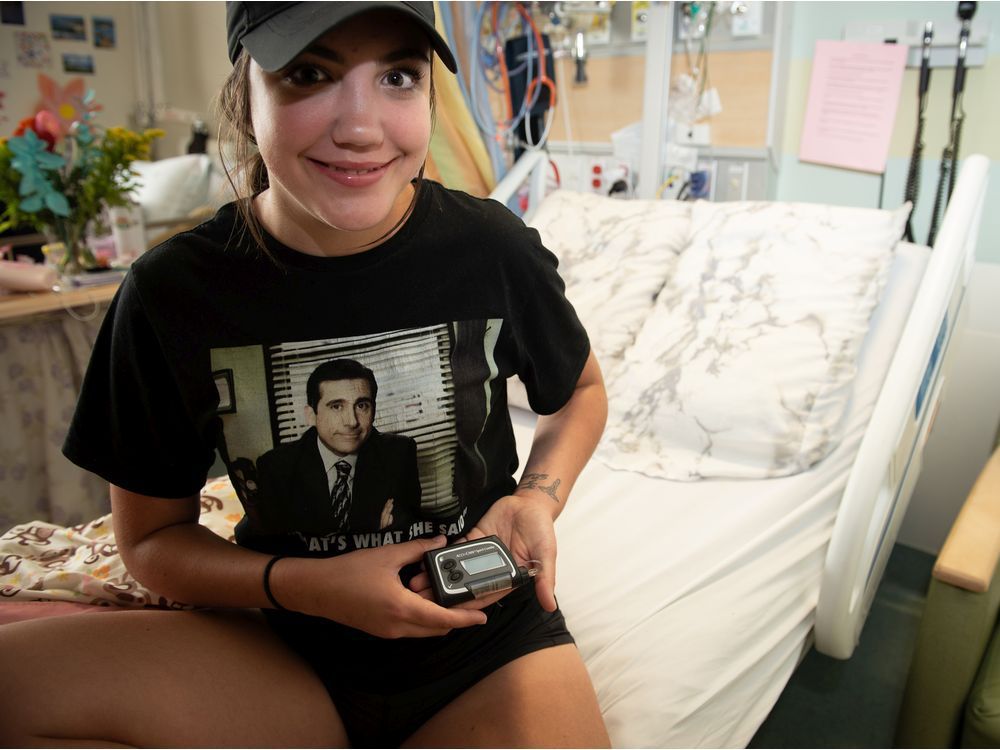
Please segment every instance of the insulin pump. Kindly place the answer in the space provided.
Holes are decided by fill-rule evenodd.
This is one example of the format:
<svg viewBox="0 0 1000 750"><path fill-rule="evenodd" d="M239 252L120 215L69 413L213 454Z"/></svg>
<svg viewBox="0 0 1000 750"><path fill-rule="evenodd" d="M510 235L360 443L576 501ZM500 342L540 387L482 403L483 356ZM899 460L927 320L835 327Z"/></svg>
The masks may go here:
<svg viewBox="0 0 1000 750"><path fill-rule="evenodd" d="M429 576L437 603L446 607L499 592L520 587L536 576L539 571L537 567L529 568L517 565L508 549L496 535L426 552L424 556L425 569Z"/></svg>

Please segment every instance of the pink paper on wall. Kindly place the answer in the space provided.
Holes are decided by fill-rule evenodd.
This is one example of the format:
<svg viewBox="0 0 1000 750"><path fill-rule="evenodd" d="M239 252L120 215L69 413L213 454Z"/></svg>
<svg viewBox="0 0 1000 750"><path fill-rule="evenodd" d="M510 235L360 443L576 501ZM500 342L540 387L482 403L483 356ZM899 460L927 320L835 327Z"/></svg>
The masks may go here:
<svg viewBox="0 0 1000 750"><path fill-rule="evenodd" d="M904 45L819 40L816 44L808 101L799 152L799 160L876 173L884 173L900 95L908 48Z"/></svg>

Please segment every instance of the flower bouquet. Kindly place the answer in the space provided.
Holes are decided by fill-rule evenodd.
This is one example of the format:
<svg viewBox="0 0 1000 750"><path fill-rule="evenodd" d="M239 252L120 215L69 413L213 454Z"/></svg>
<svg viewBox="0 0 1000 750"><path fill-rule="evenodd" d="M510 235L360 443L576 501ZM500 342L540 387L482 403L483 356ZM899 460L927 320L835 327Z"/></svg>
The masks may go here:
<svg viewBox="0 0 1000 750"><path fill-rule="evenodd" d="M99 106L93 104L93 91L88 91L77 109L78 119L67 122L51 111L43 109L22 121L12 137L0 140L0 231L26 225L45 235L51 243L62 243L64 251L56 262L61 273L70 275L96 267L97 263L86 242L88 234L106 234L105 208L127 205L137 176L130 166L138 159L149 159L151 142L164 133L156 129L137 133L121 127L100 128L92 121Z"/></svg>

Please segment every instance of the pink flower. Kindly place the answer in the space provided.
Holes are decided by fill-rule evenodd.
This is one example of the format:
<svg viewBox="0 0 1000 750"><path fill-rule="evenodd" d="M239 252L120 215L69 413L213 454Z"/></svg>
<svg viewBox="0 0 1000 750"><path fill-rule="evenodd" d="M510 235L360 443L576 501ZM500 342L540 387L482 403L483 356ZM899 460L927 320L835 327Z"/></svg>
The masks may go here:
<svg viewBox="0 0 1000 750"><path fill-rule="evenodd" d="M35 117L29 117L21 120L13 134L16 137L21 136L28 130L32 130L40 139L46 143L46 149L52 152L60 136L61 124L56 116L45 110L36 113Z"/></svg>
<svg viewBox="0 0 1000 750"><path fill-rule="evenodd" d="M101 110L100 106L86 100L86 91L83 77L77 77L70 80L65 86L61 86L52 79L41 72L38 76L38 86L42 99L36 106L36 111L46 111L55 116L58 127L57 137L61 137L67 134L73 122L82 121L87 113Z"/></svg>
<svg viewBox="0 0 1000 750"><path fill-rule="evenodd" d="M60 131L60 123L57 117L47 110L42 110L37 112L34 118L32 128L38 136L53 146L58 139Z"/></svg>

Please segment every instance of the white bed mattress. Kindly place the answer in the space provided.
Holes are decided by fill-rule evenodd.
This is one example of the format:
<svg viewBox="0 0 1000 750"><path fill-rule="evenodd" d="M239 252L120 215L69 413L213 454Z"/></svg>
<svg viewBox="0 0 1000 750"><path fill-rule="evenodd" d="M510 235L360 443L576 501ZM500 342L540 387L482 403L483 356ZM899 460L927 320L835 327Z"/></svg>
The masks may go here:
<svg viewBox="0 0 1000 750"><path fill-rule="evenodd" d="M900 244L885 291L864 345L842 445L808 471L779 479L676 482L610 469L593 460L580 476L567 509L556 523L559 543L557 595L592 676L613 743L618 747L745 747L771 709L809 643L825 554L839 500L928 258L928 248ZM511 412L522 460L527 456L535 415L513 407Z"/></svg>

